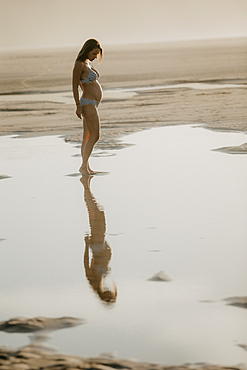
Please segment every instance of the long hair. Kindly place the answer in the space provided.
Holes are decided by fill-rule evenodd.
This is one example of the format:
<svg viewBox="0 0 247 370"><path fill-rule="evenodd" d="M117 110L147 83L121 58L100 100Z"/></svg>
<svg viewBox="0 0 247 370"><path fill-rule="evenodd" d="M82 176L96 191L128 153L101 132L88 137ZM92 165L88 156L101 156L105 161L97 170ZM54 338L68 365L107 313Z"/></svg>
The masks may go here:
<svg viewBox="0 0 247 370"><path fill-rule="evenodd" d="M76 59L76 61L80 61L84 62L88 57L88 53L94 49L97 49L97 47L100 51L100 57L99 61L101 61L103 57L103 50L99 42L95 39L90 39L85 42Z"/></svg>

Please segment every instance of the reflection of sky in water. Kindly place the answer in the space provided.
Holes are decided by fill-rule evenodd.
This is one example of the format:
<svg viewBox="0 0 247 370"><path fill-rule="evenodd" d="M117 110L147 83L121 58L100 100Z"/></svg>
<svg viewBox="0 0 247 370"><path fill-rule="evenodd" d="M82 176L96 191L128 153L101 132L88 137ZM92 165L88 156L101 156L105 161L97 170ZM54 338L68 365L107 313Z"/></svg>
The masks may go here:
<svg viewBox="0 0 247 370"><path fill-rule="evenodd" d="M246 242L247 238L246 221L246 156L225 154L211 150L219 147L239 145L247 140L243 133L219 133L187 126L179 126L154 129L127 136L125 140L136 145L120 151L113 157L95 157L91 159L92 167L101 171L108 171L109 175L92 178L91 190L98 203L104 209L106 221L106 240L112 251L110 263L112 277L117 287L117 301L109 309L103 305L88 283L83 266L84 238L89 231L89 224L82 185L78 177L63 176L78 171L80 159L72 156L80 151L56 136L22 139L6 137L0 137L1 174L13 176L1 181L1 238L7 239L0 243L1 321L17 316L33 317L38 316L58 317L65 316L84 317L87 321L86 325L56 333L49 343L59 347L59 351L85 355L96 355L102 352L116 350L119 357L128 357L174 364L186 362L205 361L223 364L235 364L246 361L246 352L236 345L247 343L247 336L244 327L246 320L246 310L226 305L220 300L225 297L246 295ZM1 344L24 345L23 335L0 333ZM172 281L167 283L147 281L152 275L163 269L172 277ZM214 303L202 303L201 300L214 300Z"/></svg>

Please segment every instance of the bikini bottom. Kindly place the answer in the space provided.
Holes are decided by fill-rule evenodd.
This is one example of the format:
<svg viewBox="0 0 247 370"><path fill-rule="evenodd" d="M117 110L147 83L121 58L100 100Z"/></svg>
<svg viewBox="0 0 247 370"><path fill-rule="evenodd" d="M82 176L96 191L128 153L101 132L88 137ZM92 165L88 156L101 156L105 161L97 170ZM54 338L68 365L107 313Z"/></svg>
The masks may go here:
<svg viewBox="0 0 247 370"><path fill-rule="evenodd" d="M91 99L83 98L83 96L80 100L80 104L81 106L85 105L92 104L96 107L98 107L98 106L100 102L98 101L96 101Z"/></svg>

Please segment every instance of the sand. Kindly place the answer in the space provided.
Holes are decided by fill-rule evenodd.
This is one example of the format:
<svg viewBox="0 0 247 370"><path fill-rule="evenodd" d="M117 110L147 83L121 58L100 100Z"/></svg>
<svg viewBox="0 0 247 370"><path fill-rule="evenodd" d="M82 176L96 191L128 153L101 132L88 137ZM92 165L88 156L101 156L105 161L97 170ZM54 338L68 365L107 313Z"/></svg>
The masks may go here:
<svg viewBox="0 0 247 370"><path fill-rule="evenodd" d="M166 366L159 364L140 362L135 360L125 359L117 359L111 354L106 353L94 358L68 355L55 353L52 347L46 345L46 341L50 338L50 331L76 326L82 324L82 320L71 317L67 317L56 319L38 317L33 319L17 318L5 322L1 322L0 329L7 332L30 333L35 333L30 336L31 343L18 349L4 348L0 348L0 368L6 370L19 370L24 369L28 370L51 369L66 369L70 370L77 369L92 369L105 370L114 368L119 369L142 370L140 369L153 370L165 370L171 369L175 370L184 369L197 370L195 369L208 370L217 370L232 369L232 367L210 365L205 363L191 364L185 364L178 366ZM236 298L230 298L225 300L234 305L236 302ZM239 370L245 370L245 365L238 365L233 368ZM241 302L246 306L246 297L244 297ZM238 345L246 351L247 345Z"/></svg>
<svg viewBox="0 0 247 370"><path fill-rule="evenodd" d="M202 41L193 41L158 44L125 45L116 47L112 46L105 47L105 57L101 64L96 66L100 72L103 90L113 89L112 98L104 98L99 108L102 129L101 142L108 141L125 134L149 127L179 124L199 123L218 130L247 130L247 108L246 104L247 70L247 38L238 39ZM15 133L27 135L62 134L77 141L81 140L81 122L75 115L75 109L72 99L70 105L46 100L46 93L57 92L71 93L71 74L77 49L67 49L8 52L2 53L0 64L0 112L1 118L0 135ZM113 91L117 88L133 88L143 86L159 86L159 89L140 91L133 96L119 97ZM34 93L43 92L44 99L36 102ZM177 85L184 84L179 88L162 88L163 85ZM200 89L190 88L190 83L199 83ZM24 94L32 93L32 101ZM213 88L204 88L205 82ZM14 101L13 94L19 94ZM217 83L221 88L214 88ZM238 87L228 87L234 84ZM23 101L18 101L21 95Z"/></svg>

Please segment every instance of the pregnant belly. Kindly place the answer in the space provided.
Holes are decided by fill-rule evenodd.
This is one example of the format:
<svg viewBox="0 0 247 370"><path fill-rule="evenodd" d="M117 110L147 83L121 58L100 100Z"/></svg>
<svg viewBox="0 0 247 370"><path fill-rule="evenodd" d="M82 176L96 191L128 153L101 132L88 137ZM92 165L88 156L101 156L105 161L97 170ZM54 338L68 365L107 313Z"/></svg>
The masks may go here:
<svg viewBox="0 0 247 370"><path fill-rule="evenodd" d="M83 87L83 97L89 99L95 100L97 101L101 101L102 97L102 89L98 81L95 81L89 84L84 84Z"/></svg>

